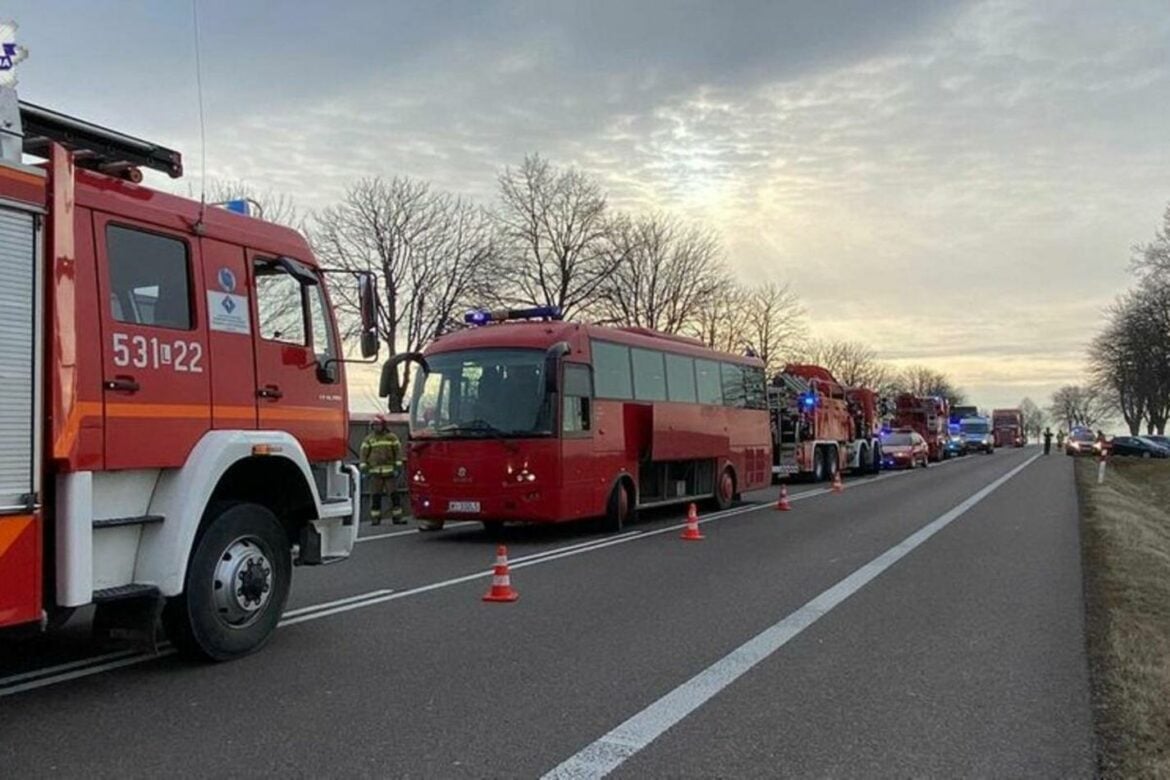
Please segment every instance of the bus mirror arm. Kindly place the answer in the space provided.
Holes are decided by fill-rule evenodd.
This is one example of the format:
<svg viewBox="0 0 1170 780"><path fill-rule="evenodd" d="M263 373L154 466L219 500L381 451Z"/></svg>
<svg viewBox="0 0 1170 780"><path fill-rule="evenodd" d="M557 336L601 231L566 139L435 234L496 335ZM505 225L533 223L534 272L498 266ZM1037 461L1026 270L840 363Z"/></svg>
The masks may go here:
<svg viewBox="0 0 1170 780"><path fill-rule="evenodd" d="M424 376L430 373L429 365L424 356L418 352L407 352L396 355L383 364L378 391L379 397L389 399L390 412L399 412L403 410L401 388L398 386L396 372L399 365L408 361L416 363Z"/></svg>
<svg viewBox="0 0 1170 780"><path fill-rule="evenodd" d="M571 353L570 345L563 341L552 345L546 350L545 361L545 388L547 394L557 393L559 387L559 381L558 363L561 358Z"/></svg>

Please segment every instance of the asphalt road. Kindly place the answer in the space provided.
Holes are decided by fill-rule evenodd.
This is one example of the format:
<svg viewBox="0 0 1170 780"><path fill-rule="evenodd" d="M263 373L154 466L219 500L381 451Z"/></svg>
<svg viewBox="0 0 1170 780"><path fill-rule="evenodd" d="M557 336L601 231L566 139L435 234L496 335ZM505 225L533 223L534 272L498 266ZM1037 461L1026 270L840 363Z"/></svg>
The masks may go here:
<svg viewBox="0 0 1170 780"><path fill-rule="evenodd" d="M606 536L586 527L513 529L506 535L519 602L506 605L481 603L496 545L474 524L425 535L386 527L368 529L352 560L339 565L296 571L286 624L263 652L232 664L208 666L93 647L82 615L60 636L15 647L0 646L0 775L14 776L292 775L394 777L538 777L555 770L560 776L697 777L822 776L1091 776L1094 771L1075 498L1068 458L1037 458L1035 447L966 458L915 472L849 481L843 495L802 485L788 514L773 511L774 492L744 497L762 503L704 516L705 542L679 542L679 513L658 513L642 519L627 535Z"/></svg>

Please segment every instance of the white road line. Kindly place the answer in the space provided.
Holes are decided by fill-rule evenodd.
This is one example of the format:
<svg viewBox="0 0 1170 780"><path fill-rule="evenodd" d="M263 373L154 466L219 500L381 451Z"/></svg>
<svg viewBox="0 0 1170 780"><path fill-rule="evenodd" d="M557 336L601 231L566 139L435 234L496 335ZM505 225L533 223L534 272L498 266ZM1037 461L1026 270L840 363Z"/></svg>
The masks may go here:
<svg viewBox="0 0 1170 780"><path fill-rule="evenodd" d="M359 543L411 535L419 536L420 532L418 528L412 528L404 530L393 532L360 536L355 540ZM461 521L445 524L444 528L447 529L478 524L472 521Z"/></svg>
<svg viewBox="0 0 1170 780"><path fill-rule="evenodd" d="M127 651L98 656L0 679L0 697L91 675L172 655L175 651L167 646L165 650L153 655ZM402 591L380 590L284 612L279 627L285 627L461 584L492 575L492 569L482 571ZM680 530L685 527L685 522L659 528L631 531L617 537L609 537L548 550L510 561L511 568L521 568ZM757 511L767 511L769 504L750 504L700 517L700 524ZM830 488L817 488L790 494L790 501L797 501L831 493ZM912 472L888 472L877 476L854 481L852 485L857 486L905 475ZM130 656L102 663L103 659L112 659L125 653ZM31 682L9 686L13 682L36 679ZM416 533L415 530L396 533Z"/></svg>
<svg viewBox="0 0 1170 780"><path fill-rule="evenodd" d="M18 683L25 680L53 675L57 673L64 672L81 667L99 664L104 661L123 658L133 655L140 655L136 650L127 649L51 666L44 667L27 672L7 676L0 680L0 687Z"/></svg>
<svg viewBox="0 0 1170 780"><path fill-rule="evenodd" d="M751 669L930 538L969 510L1037 459L1040 455L1034 455L882 554L818 595L796 611L748 641L545 774L542 780L557 780L605 777Z"/></svg>
<svg viewBox="0 0 1170 780"><path fill-rule="evenodd" d="M36 679L26 683L13 686L0 688L0 697L3 697L42 687L96 674L169 656L175 653L174 649L169 647L153 655L146 655L136 654L126 658L96 665L88 666L48 678ZM7 681L0 681L1 684Z"/></svg>
<svg viewBox="0 0 1170 780"><path fill-rule="evenodd" d="M363 600L369 598L392 593L393 589L381 589L332 601L303 607L291 610L286 610L282 616L282 623L286 619L337 605L350 603Z"/></svg>

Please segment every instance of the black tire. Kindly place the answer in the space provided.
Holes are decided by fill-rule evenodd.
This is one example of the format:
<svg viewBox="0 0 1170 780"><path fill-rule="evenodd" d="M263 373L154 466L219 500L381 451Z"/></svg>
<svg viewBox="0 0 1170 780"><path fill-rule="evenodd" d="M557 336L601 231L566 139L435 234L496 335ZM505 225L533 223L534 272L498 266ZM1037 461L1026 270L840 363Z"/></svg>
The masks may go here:
<svg viewBox="0 0 1170 780"><path fill-rule="evenodd" d="M875 445L871 452L871 456L870 473L875 474L880 473L882 465L882 458L880 445Z"/></svg>
<svg viewBox="0 0 1170 780"><path fill-rule="evenodd" d="M1141 457L1144 459L1148 459L1152 457L1150 452L1143 452Z"/></svg>
<svg viewBox="0 0 1170 780"><path fill-rule="evenodd" d="M827 477L830 481L837 475L840 470L840 466L839 453L836 447L829 446L824 448Z"/></svg>
<svg viewBox="0 0 1170 780"><path fill-rule="evenodd" d="M922 468L929 468L931 460L928 450L922 461Z"/></svg>
<svg viewBox="0 0 1170 780"><path fill-rule="evenodd" d="M827 458L825 454L825 448L821 447L815 447L813 454L813 466L812 481L817 483L825 481L827 469Z"/></svg>
<svg viewBox="0 0 1170 780"><path fill-rule="evenodd" d="M208 508L208 522L199 534L188 563L183 593L169 599L163 611L164 626L169 637L183 656L200 660L226 661L249 654L261 648L270 640L284 610L290 588L292 563L289 539L278 519L269 509L253 503L223 503ZM248 575L254 575L232 595L223 589L223 582L241 580Z"/></svg>
<svg viewBox="0 0 1170 780"><path fill-rule="evenodd" d="M861 444L858 455L857 466L853 473L860 475L869 472L870 465L869 461L870 447L866 444Z"/></svg>
<svg viewBox="0 0 1170 780"><path fill-rule="evenodd" d="M713 501L716 510L722 511L730 507L736 498L736 483L734 473L730 466L726 466L721 473L716 485Z"/></svg>
<svg viewBox="0 0 1170 780"><path fill-rule="evenodd" d="M503 538L505 526L503 521L493 520L484 520L482 523L485 533L493 540Z"/></svg>
<svg viewBox="0 0 1170 780"><path fill-rule="evenodd" d="M603 520L603 530L608 532L619 533L624 529L626 525L633 521L635 513L634 500L627 485L623 482L619 481L613 488L607 501L606 514Z"/></svg>

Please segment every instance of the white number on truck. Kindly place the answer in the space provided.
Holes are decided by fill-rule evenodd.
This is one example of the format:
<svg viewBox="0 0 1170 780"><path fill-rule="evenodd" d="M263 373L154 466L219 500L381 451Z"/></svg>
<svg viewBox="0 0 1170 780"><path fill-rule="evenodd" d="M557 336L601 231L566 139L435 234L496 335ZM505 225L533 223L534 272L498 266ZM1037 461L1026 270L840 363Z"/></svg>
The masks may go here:
<svg viewBox="0 0 1170 780"><path fill-rule="evenodd" d="M169 368L176 372L189 373L202 373L202 344L198 342L179 340L170 342L153 337L149 338L139 335L132 336L124 333L113 333L113 364L118 367L133 366L137 368Z"/></svg>

